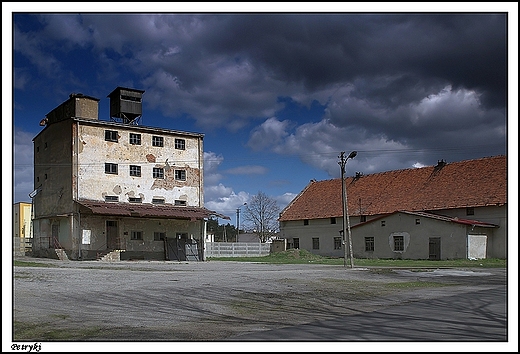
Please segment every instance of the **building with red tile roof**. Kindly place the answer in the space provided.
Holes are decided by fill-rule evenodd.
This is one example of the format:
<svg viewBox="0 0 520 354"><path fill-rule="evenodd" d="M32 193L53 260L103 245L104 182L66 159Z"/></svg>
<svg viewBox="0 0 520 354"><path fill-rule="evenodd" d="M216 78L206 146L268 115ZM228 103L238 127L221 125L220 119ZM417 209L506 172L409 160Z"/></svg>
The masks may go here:
<svg viewBox="0 0 520 354"><path fill-rule="evenodd" d="M467 228L465 237L458 241L467 251L468 236L477 229L480 234L487 236L486 245L486 257L506 258L507 212L507 160L505 155L450 163L440 160L436 166L390 171L366 175L359 174L345 179L349 219L352 229L352 238L356 232L354 226L393 215L397 212L426 213L421 216L438 225L448 237L450 228L457 227ZM322 181L311 181L297 197L281 212L279 217L281 234L292 247L306 249L317 254L344 257L344 244L338 231L342 231L342 191L341 178ZM385 248L385 258L390 256L400 258L432 258L419 251L414 254L387 253ZM353 251L358 250L358 257L380 257L377 253L365 254L353 244ZM460 250L453 254L446 250L442 258L461 258ZM408 226L396 224L394 232L408 232ZM437 237L435 230L421 233L427 248L427 234ZM388 237L388 228L381 232ZM364 240L358 240L358 244L364 244ZM460 220L465 220L465 224L461 224ZM445 225L450 225L446 231ZM412 215L414 219L419 215Z"/></svg>

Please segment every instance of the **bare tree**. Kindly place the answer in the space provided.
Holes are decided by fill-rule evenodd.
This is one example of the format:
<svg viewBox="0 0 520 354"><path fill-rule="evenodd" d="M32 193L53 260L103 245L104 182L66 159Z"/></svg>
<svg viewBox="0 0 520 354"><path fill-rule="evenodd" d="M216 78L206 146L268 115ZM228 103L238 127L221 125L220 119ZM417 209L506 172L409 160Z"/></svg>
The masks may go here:
<svg viewBox="0 0 520 354"><path fill-rule="evenodd" d="M261 242L265 242L272 236L273 236L278 229L278 219L280 210L275 200L269 197L264 192L259 192L257 195L253 196L251 200L246 205L244 216L244 219L253 227L253 231L259 238Z"/></svg>

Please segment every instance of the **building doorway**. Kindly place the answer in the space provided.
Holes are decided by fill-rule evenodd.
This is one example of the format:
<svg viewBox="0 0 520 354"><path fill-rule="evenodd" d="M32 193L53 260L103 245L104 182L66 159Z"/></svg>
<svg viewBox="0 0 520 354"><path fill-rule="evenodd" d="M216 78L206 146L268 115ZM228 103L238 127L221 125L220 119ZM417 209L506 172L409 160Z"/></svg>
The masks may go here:
<svg viewBox="0 0 520 354"><path fill-rule="evenodd" d="M440 260L441 258L441 238L439 237L432 237L430 238L429 239L429 260Z"/></svg>
<svg viewBox="0 0 520 354"><path fill-rule="evenodd" d="M108 220L106 222L107 248L107 249L111 250L115 250L120 248L118 232L118 221Z"/></svg>

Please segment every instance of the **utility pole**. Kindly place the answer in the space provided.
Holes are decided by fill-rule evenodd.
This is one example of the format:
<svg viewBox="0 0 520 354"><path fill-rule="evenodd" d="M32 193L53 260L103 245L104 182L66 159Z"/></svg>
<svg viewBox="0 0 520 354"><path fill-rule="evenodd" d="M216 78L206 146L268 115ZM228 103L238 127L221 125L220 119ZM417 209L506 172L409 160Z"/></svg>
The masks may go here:
<svg viewBox="0 0 520 354"><path fill-rule="evenodd" d="M340 160L338 163L341 168L342 196L343 222L343 232L342 230L344 249L344 266L347 267L347 248L346 239L347 233L345 229L346 224L348 227L348 248L350 252L350 268L353 268L353 259L352 240L351 236L350 223L348 213L348 206L346 189L345 182L345 167L348 160L353 158L357 155L357 151L352 151L345 159L345 152L341 152L340 157L339 155Z"/></svg>
<svg viewBox="0 0 520 354"><path fill-rule="evenodd" d="M240 210L238 207L236 211L237 215L237 231L236 242L238 242L239 228L239 218Z"/></svg>

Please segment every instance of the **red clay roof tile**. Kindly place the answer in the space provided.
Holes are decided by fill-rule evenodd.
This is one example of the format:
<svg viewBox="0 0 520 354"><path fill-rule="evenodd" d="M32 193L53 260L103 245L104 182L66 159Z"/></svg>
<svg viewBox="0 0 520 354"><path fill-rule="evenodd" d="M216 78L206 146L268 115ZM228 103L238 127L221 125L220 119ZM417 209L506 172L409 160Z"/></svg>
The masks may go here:
<svg viewBox="0 0 520 354"><path fill-rule="evenodd" d="M383 172L359 177L346 177L346 185L349 216L387 214L400 210L423 211L467 207L476 207L492 205L503 205L507 203L507 160L505 156L492 157L437 165L427 167ZM322 181L311 181L301 193L282 211L279 221L325 218L342 216L341 178Z"/></svg>

